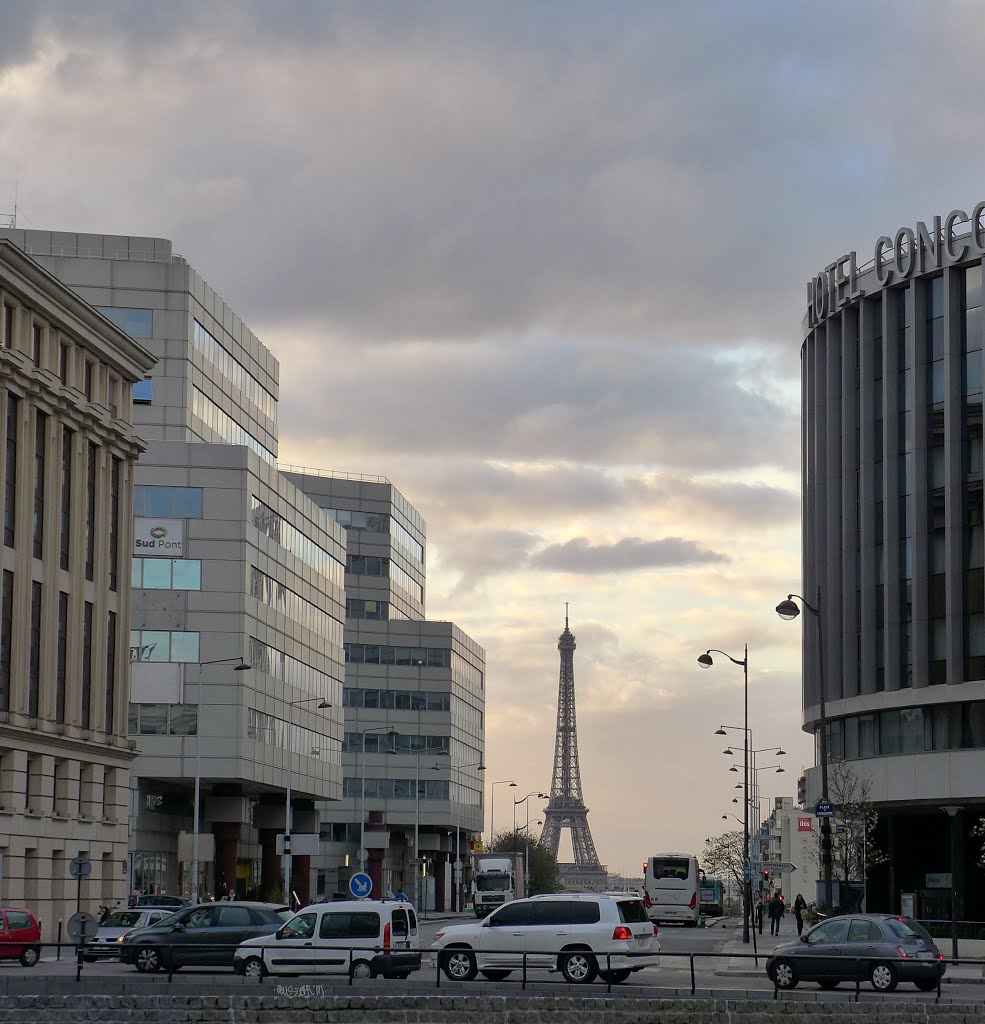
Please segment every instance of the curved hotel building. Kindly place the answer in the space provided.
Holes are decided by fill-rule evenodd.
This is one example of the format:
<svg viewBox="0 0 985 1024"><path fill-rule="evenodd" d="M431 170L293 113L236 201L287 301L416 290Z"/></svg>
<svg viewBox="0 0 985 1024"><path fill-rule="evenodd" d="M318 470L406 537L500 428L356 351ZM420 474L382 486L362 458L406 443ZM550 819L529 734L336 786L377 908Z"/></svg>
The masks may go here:
<svg viewBox="0 0 985 1024"><path fill-rule="evenodd" d="M952 897L959 919L983 919L985 892L976 862L983 842L972 831L985 813L985 514L983 507L983 259L985 255L985 202L968 212L957 210L879 238L869 263L848 252L809 281L802 350L803 539L804 593L812 602L820 594L822 631L804 623L804 729L817 735L820 717L820 669L823 664L829 762L848 761L860 779L869 779L879 818L877 845L888 857L869 874L868 909L898 912L912 894L915 917L950 918ZM811 805L821 796L818 768L807 772L807 799ZM823 659L819 658L818 633L823 634Z"/></svg>

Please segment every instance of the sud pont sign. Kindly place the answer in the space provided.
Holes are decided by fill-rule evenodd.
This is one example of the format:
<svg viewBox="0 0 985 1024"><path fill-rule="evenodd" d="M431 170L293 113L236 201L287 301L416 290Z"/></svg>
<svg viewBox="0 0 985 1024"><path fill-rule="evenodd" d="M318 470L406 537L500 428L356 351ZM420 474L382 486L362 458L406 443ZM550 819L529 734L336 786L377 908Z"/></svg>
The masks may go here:
<svg viewBox="0 0 985 1024"><path fill-rule="evenodd" d="M902 283L914 276L962 262L970 258L985 256L985 201L976 204L970 216L962 209L951 210L945 217L935 216L930 227L921 220L914 228L900 227L892 237L883 234L875 243L872 261L859 270L856 251L845 253L816 274L807 284L807 325L812 328L831 315L857 303L866 293L860 284L860 277L874 272L877 288Z"/></svg>
<svg viewBox="0 0 985 1024"><path fill-rule="evenodd" d="M159 556L182 557L184 520L176 519L137 518L134 521L133 554L137 556Z"/></svg>

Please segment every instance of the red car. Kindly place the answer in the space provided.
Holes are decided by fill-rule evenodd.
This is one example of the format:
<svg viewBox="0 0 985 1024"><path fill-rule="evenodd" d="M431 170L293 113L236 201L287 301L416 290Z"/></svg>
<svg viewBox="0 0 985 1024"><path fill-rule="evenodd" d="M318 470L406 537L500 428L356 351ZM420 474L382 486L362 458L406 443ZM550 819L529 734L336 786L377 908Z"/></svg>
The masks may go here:
<svg viewBox="0 0 985 1024"><path fill-rule="evenodd" d="M30 911L24 909L0 908L0 959L9 959L18 958L23 966L28 967L34 966L40 957L41 928L38 921Z"/></svg>

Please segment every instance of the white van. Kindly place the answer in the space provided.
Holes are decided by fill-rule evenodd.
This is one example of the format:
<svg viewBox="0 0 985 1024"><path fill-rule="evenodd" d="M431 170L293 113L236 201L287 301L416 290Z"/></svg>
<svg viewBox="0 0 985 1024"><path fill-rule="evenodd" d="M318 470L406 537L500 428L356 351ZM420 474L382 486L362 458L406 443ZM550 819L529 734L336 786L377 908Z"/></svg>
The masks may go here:
<svg viewBox="0 0 985 1024"><path fill-rule="evenodd" d="M299 911L274 933L243 941L234 952L234 968L236 973L255 978L270 974L351 974L355 977L405 978L421 967L421 955L418 948L418 925L414 907L407 902L388 900L352 900L312 905Z"/></svg>
<svg viewBox="0 0 985 1024"><path fill-rule="evenodd" d="M700 916L700 870L696 856L682 853L664 853L650 856L646 862L644 874L644 901L650 920L660 923L680 922L689 927L696 927Z"/></svg>

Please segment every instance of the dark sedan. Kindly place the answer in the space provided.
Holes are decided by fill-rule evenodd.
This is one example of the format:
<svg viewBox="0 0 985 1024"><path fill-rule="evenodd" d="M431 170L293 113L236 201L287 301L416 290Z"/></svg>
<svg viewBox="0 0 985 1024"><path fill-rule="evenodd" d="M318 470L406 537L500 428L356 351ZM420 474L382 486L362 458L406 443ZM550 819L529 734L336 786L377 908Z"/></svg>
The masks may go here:
<svg viewBox="0 0 985 1024"><path fill-rule="evenodd" d="M120 958L123 963L134 965L140 972L149 973L163 969L175 969L188 965L232 967L235 948L246 939L274 933L293 913L286 905L251 902L230 901L196 905L177 912L156 926L135 930L125 935L120 942Z"/></svg>
<svg viewBox="0 0 985 1024"><path fill-rule="evenodd" d="M911 982L922 991L932 991L946 970L942 954L927 931L918 923L910 919L886 914L856 914L827 919L803 934L798 942L778 946L769 956L766 963L767 976L780 989L792 989L802 980L817 982L822 988L833 989L842 981L868 980L876 991L892 992L900 981Z"/></svg>

